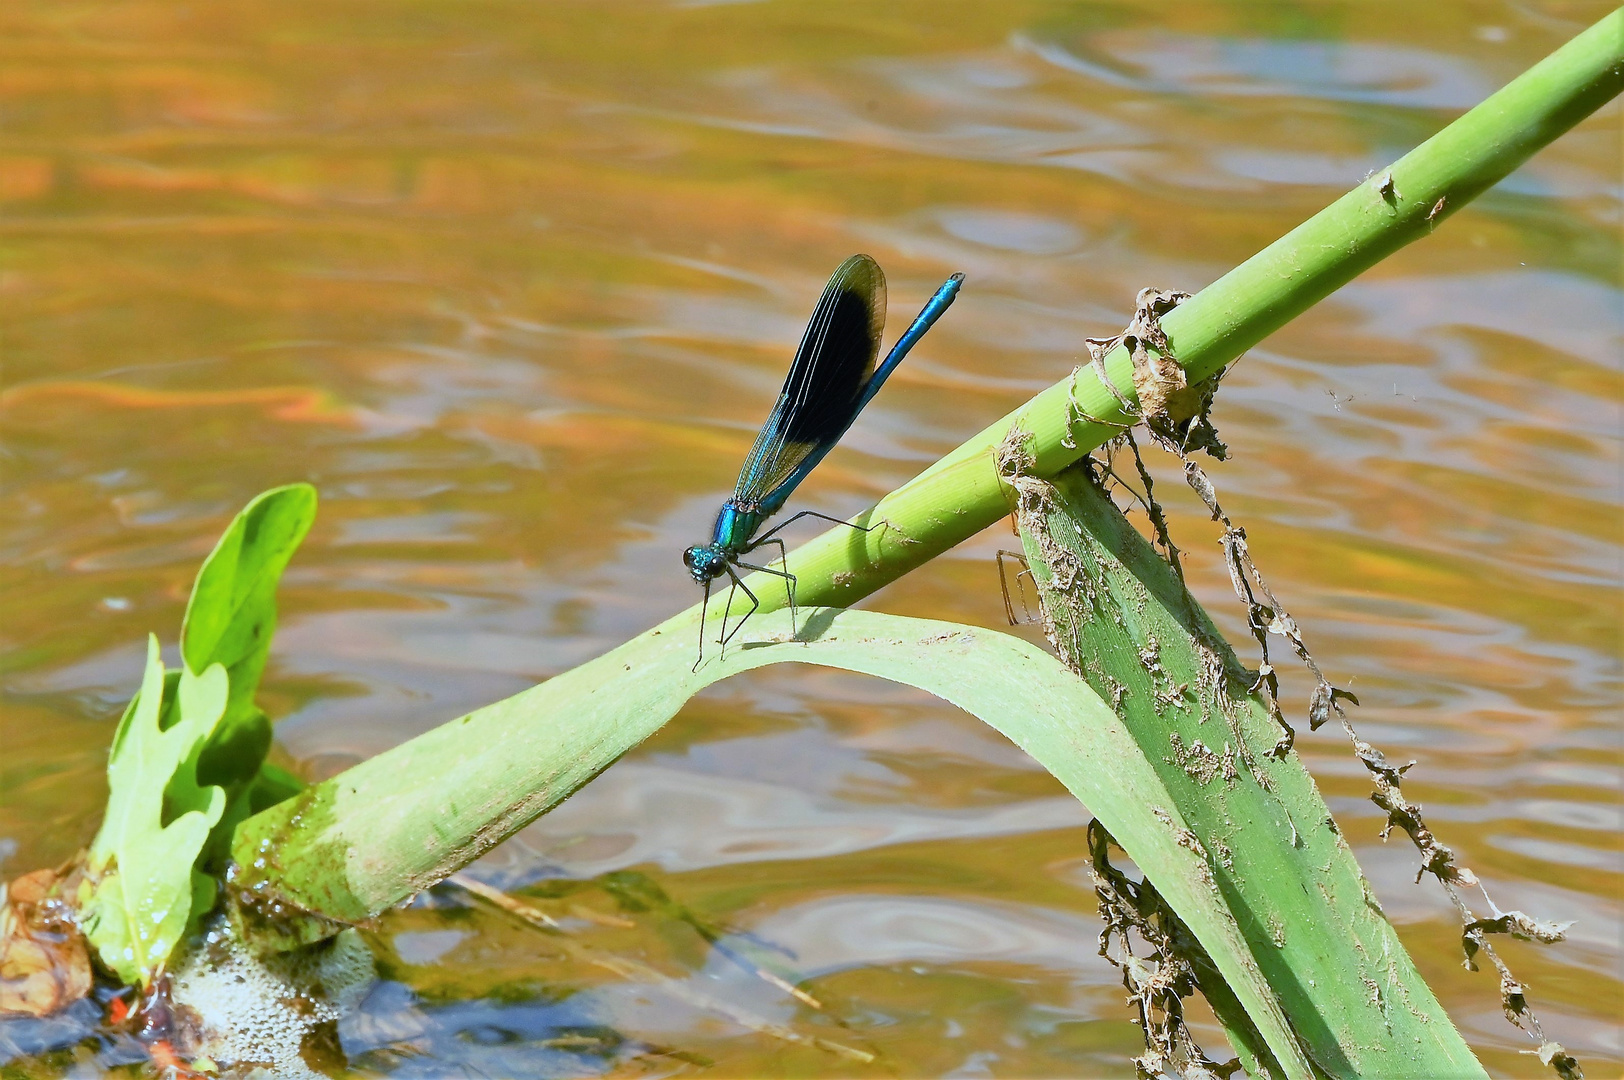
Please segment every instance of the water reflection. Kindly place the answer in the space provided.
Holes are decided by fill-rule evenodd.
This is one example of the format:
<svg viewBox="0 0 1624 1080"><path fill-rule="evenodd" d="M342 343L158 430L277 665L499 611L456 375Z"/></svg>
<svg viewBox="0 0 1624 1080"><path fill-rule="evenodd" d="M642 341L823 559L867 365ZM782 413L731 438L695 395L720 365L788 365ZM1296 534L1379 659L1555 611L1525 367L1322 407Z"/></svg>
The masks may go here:
<svg viewBox="0 0 1624 1080"><path fill-rule="evenodd" d="M856 249L879 258L904 316L952 269L969 273L963 297L799 494L799 506L852 513L1072 367L1083 337L1120 328L1140 286L1201 287L1601 14L1607 4L1478 6L1288 5L840 10L747 5L641 7L627 16L563 3L349 13L303 1L248 12L135 2L111 17L75 9L17 17L0 185L7 307L0 571L7 602L0 847L5 872L58 862L88 840L99 814L107 735L137 677L145 631L173 640L192 573L227 516L260 488L302 477L320 486L322 518L286 580L283 621L264 694L286 759L315 777L592 657L694 600L677 553L708 529L829 269ZM1616 106L1536 158L1506 184L1257 349L1226 381L1216 419L1237 455L1214 476L1334 681L1358 691L1366 736L1418 761L1407 786L1502 905L1579 922L1564 945L1511 951L1551 1032L1599 1073L1619 1068L1618 614L1620 317ZM975 721L905 690L827 672L779 669L716 687L628 759L475 869L489 881L531 890L636 865L696 913L783 948L827 1008L816 1016L732 968L685 926L638 915L636 930L596 925L602 946L875 1051L880 1073L1127 1076L1135 1041L1114 975L1093 957L1092 894L1078 867L1084 810ZM851 1075L849 1063L761 1036L669 996L551 960L533 932L438 900L389 916L378 937L397 967L342 1039L357 1067L404 1074L653 1071ZM1454 917L1438 889L1414 885L1414 852L1380 844L1364 773L1330 734L1299 745L1422 969L1493 1071L1524 1075L1523 1040L1501 1020L1492 977L1460 971ZM875 598L887 611L1000 625L994 529ZM1198 592L1237 641L1244 638L1204 512L1163 483ZM53 1034L0 1032L0 1057L78 1038L84 1019Z"/></svg>

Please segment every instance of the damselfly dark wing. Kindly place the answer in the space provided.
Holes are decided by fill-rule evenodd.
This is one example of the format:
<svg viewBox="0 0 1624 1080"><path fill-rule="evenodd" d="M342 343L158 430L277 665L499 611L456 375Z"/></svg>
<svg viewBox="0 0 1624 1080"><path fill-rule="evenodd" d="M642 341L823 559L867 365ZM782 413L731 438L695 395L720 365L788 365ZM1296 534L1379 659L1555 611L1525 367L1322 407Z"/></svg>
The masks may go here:
<svg viewBox="0 0 1624 1080"><path fill-rule="evenodd" d="M791 493L779 489L808 457L836 442L849 427L863 402L863 391L874 371L885 320L886 292L884 275L877 263L867 255L853 255L834 272L811 317L776 404L743 465L735 491L734 501L774 512Z"/></svg>

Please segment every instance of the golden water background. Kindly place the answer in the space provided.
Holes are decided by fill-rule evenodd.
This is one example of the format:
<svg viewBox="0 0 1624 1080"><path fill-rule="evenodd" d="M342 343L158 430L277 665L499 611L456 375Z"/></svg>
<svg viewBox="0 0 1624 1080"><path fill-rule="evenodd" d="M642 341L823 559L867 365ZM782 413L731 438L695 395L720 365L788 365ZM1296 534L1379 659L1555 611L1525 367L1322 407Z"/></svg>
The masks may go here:
<svg viewBox="0 0 1624 1080"><path fill-rule="evenodd" d="M1143 285L1196 290L1454 117L1609 9L1603 2L965 4L369 2L17 2L0 7L0 600L0 875L58 862L89 840L100 814L106 744L153 630L172 648L192 573L231 514L262 487L308 479L321 489L321 519L289 572L263 701L276 718L281 760L316 778L595 655L698 599L678 553L706 535L827 273L850 252L871 252L889 273L893 335L949 271L967 273L963 295L792 504L851 514L1073 367L1083 338L1116 331ZM1250 353L1222 388L1215 419L1235 454L1212 475L1331 678L1359 694L1361 732L1413 768L1405 788L1500 905L1575 924L1565 944L1503 946L1549 1029L1600 1077L1624 1067L1620 1036L1620 147L1615 103L1419 244L1372 271ZM545 939L442 895L387 917L374 935L388 979L341 1036L364 1075L1129 1075L1138 1040L1113 972L1097 957L1080 806L997 736L940 701L857 676L782 667L720 685L579 795L473 869L511 889L633 867L824 1001L818 1014L741 971L669 913L627 913L590 889L577 902L632 924L576 923L594 942L773 1019L878 1053L870 1067L752 1033L667 995L554 959ZM1297 743L1423 973L1495 1075L1538 1075L1527 1041L1502 1020L1494 976L1462 970L1454 914L1405 841L1382 845L1364 771L1331 728ZM882 592L869 607L996 626L1004 616L991 553L1012 539L1000 526ZM1164 462L1155 462L1198 593L1241 643L1213 528ZM117 1064L82 1047L27 1066L45 1075Z"/></svg>

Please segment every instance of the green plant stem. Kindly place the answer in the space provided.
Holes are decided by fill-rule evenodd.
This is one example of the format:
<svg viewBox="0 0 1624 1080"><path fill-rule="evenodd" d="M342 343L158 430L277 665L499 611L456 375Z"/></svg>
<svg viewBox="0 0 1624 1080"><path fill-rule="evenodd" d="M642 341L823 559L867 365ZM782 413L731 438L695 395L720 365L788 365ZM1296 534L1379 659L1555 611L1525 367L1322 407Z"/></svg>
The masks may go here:
<svg viewBox="0 0 1624 1080"><path fill-rule="evenodd" d="M1162 324L1192 383L1210 376L1281 325L1389 253L1430 232L1441 221L1624 88L1624 12L1613 12L1388 169L1392 185L1370 180L1167 315ZM347 921L374 915L475 858L568 796L653 728L626 742L623 732L593 729L557 717L563 749L556 770L528 772L524 791L453 770L454 760L443 760L440 780L405 770L375 789L376 802L347 804L355 820L298 828L299 799L255 815L238 828L232 854L245 867L277 850L268 883L288 903ZM996 449L1017 424L1029 434L1034 476L1051 476L1115 434L1117 427L1078 420L1078 412L1110 422L1126 421L1115 396L1087 372L1052 387L972 439L854 520L886 524L867 533L837 527L791 553L802 607L849 605L992 524L1011 509L1011 495L994 462ZM396 764L414 760L422 743L524 700L531 690L426 734L357 767L372 777L387 777ZM456 831L419 838L415 848L381 823L440 804L457 804ZM697 605L585 666L613 668L664 633L692 642L699 616ZM1105 362L1118 390L1133 400L1131 359L1119 348ZM334 793L352 784L347 772L312 789L312 804L332 805ZM775 578L752 582L767 612L784 604ZM354 890L358 874L368 887Z"/></svg>
<svg viewBox="0 0 1624 1080"><path fill-rule="evenodd" d="M1212 376L1274 331L1390 254L1432 232L1440 223L1624 89L1624 15L1622 8L1602 19L1395 163L1180 305L1160 322L1191 385ZM798 577L797 600L808 605L848 606L988 527L1010 511L1010 497L995 464L996 449L1017 423L1030 433L1034 476L1049 477L1108 440L1128 421L1116 396L1089 370L1063 380L976 435L853 521L886 524L867 533L837 526L794 550L788 559ZM1104 361L1121 396L1136 402L1130 354L1119 346ZM782 592L764 579L750 583L768 609L783 604ZM1391 176L1391 195L1384 198L1381 179ZM959 302L974 302L972 281Z"/></svg>

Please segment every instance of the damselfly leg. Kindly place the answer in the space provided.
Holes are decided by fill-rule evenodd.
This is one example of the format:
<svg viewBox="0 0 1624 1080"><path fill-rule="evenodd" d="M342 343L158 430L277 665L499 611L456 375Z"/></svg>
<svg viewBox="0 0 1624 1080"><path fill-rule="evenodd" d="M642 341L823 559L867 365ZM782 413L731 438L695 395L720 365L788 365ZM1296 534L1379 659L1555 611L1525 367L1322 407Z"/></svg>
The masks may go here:
<svg viewBox="0 0 1624 1080"><path fill-rule="evenodd" d="M739 561L738 566L769 573L785 578L787 600L791 609L792 628L798 633L799 622L795 592L796 577L787 571L787 555L784 542L775 535L789 525L805 517L812 517L867 533L884 526L885 522L869 526L860 525L812 510L804 510L796 513L753 541L743 552L747 554L763 546L776 545L780 553L779 560L784 571L774 571L767 567L757 566Z"/></svg>
<svg viewBox="0 0 1624 1080"><path fill-rule="evenodd" d="M744 582L730 563L725 569L733 583L730 587L720 635L718 642L725 656L725 646L751 616L760 606L760 601ZM751 607L730 632L727 628L733 594L736 589L744 592L751 602Z"/></svg>
<svg viewBox="0 0 1624 1080"><path fill-rule="evenodd" d="M775 570L769 567L738 561L733 565L745 569L765 573L783 578L786 584L786 591L790 598L792 621L792 637L795 627L795 613L793 591L797 579L786 571ZM723 644L741 629L744 622L759 606L759 601L735 626L732 632L726 634L724 639ZM740 587L745 588L740 580ZM744 590L749 593L748 589Z"/></svg>
<svg viewBox="0 0 1624 1080"><path fill-rule="evenodd" d="M843 525L865 533L872 531L885 525L883 521L876 525L864 526L812 510L804 510L796 513L754 541L746 551L747 552L768 542L779 532L787 526L804 517L813 517L839 525Z"/></svg>
<svg viewBox="0 0 1624 1080"><path fill-rule="evenodd" d="M785 579L786 598L791 614L792 633L798 633L798 614L796 604L795 587L798 579L787 571L787 556L784 543L781 539L768 535L751 546L749 550L768 545L776 545L780 550L779 561L783 572L769 570L765 567L758 568L770 573L777 574ZM741 566L751 566L740 561Z"/></svg>
<svg viewBox="0 0 1624 1080"><path fill-rule="evenodd" d="M704 593L702 603L702 611L699 626L699 643L698 656L692 670L696 672L703 660L703 648L706 620L708 613L708 601L711 588L711 580L706 580L703 584Z"/></svg>

